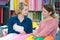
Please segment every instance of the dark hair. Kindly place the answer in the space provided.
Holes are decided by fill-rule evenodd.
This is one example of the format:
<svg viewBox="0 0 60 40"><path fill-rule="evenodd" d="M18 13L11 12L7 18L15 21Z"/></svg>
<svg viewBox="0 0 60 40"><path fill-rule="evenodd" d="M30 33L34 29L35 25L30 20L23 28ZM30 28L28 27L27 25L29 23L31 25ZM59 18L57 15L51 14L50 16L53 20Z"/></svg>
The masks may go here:
<svg viewBox="0 0 60 40"><path fill-rule="evenodd" d="M55 11L52 5L50 4L46 4L45 6L44 4L44 8L49 12L52 12L50 16L55 17L54 12L55 14Z"/></svg>

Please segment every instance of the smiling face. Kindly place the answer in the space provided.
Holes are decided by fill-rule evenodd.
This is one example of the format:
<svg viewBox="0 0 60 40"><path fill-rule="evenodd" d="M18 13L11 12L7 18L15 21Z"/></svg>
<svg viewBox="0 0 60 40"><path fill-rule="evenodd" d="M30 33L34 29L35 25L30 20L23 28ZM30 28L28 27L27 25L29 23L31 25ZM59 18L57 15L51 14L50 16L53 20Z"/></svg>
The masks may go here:
<svg viewBox="0 0 60 40"><path fill-rule="evenodd" d="M21 12L23 14L21 15L27 16L28 14L28 6L24 6L24 7Z"/></svg>
<svg viewBox="0 0 60 40"><path fill-rule="evenodd" d="M49 16L51 16L49 15L53 13L49 12L44 8L43 7L42 13L45 18Z"/></svg>
<svg viewBox="0 0 60 40"><path fill-rule="evenodd" d="M28 14L28 5L23 3L19 3L17 6L16 10L15 10L17 15L22 14L23 16L27 16Z"/></svg>
<svg viewBox="0 0 60 40"><path fill-rule="evenodd" d="M42 13L45 18L50 16L53 17L54 15L54 9L52 5L44 5L43 10L42 8Z"/></svg>

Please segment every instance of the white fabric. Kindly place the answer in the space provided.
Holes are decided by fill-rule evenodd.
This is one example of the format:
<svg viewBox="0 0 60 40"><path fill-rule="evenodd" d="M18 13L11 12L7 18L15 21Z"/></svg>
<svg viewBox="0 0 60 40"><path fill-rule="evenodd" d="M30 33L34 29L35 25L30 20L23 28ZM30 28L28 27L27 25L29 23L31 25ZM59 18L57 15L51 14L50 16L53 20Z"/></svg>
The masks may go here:
<svg viewBox="0 0 60 40"><path fill-rule="evenodd" d="M18 35L14 33L10 33L12 34L9 34L6 36L0 38L0 40L8 40Z"/></svg>
<svg viewBox="0 0 60 40"><path fill-rule="evenodd" d="M5 36L0 38L0 40L9 40L14 37L18 35L19 34L14 33L10 33L12 34L9 34ZM20 32L24 32L24 27L22 26L20 26L15 23L13 26L13 29L16 31Z"/></svg>
<svg viewBox="0 0 60 40"><path fill-rule="evenodd" d="M14 0L10 0L10 10L14 10Z"/></svg>
<svg viewBox="0 0 60 40"><path fill-rule="evenodd" d="M22 26L20 26L16 24L14 24L13 27L14 30L19 32L23 32L24 31L24 27Z"/></svg>

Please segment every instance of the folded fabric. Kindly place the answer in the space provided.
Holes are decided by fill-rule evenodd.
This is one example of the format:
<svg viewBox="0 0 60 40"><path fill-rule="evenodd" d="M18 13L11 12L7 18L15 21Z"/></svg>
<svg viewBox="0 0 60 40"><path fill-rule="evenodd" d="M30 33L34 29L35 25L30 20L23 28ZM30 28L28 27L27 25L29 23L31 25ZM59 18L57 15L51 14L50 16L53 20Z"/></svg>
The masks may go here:
<svg viewBox="0 0 60 40"><path fill-rule="evenodd" d="M13 26L13 28L15 31L22 32L24 31L24 27L22 26L20 26L15 23Z"/></svg>
<svg viewBox="0 0 60 40"><path fill-rule="evenodd" d="M45 39L43 40L54 40L53 36L49 36L45 37Z"/></svg>
<svg viewBox="0 0 60 40"><path fill-rule="evenodd" d="M32 24L33 28L38 28L38 27L37 23L33 21Z"/></svg>
<svg viewBox="0 0 60 40"><path fill-rule="evenodd" d="M23 35L19 34L16 36L11 38L10 40L25 40L29 35L30 34L25 34Z"/></svg>
<svg viewBox="0 0 60 40"><path fill-rule="evenodd" d="M34 37L31 35L30 35L24 40L34 40Z"/></svg>
<svg viewBox="0 0 60 40"><path fill-rule="evenodd" d="M14 33L10 33L12 34L9 34L5 36L0 38L0 40L8 40L18 35Z"/></svg>
<svg viewBox="0 0 60 40"><path fill-rule="evenodd" d="M44 40L44 38L37 37L33 40Z"/></svg>

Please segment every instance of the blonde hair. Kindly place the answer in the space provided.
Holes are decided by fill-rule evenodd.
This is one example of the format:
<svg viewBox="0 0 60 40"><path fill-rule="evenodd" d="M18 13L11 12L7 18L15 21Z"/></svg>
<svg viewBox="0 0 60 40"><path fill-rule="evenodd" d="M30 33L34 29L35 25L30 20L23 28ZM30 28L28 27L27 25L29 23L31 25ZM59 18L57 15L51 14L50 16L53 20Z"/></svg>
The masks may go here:
<svg viewBox="0 0 60 40"><path fill-rule="evenodd" d="M24 7L25 6L29 6L25 3L22 3L22 2L18 4L16 10L15 9L16 15L17 15L21 13L21 12Z"/></svg>

